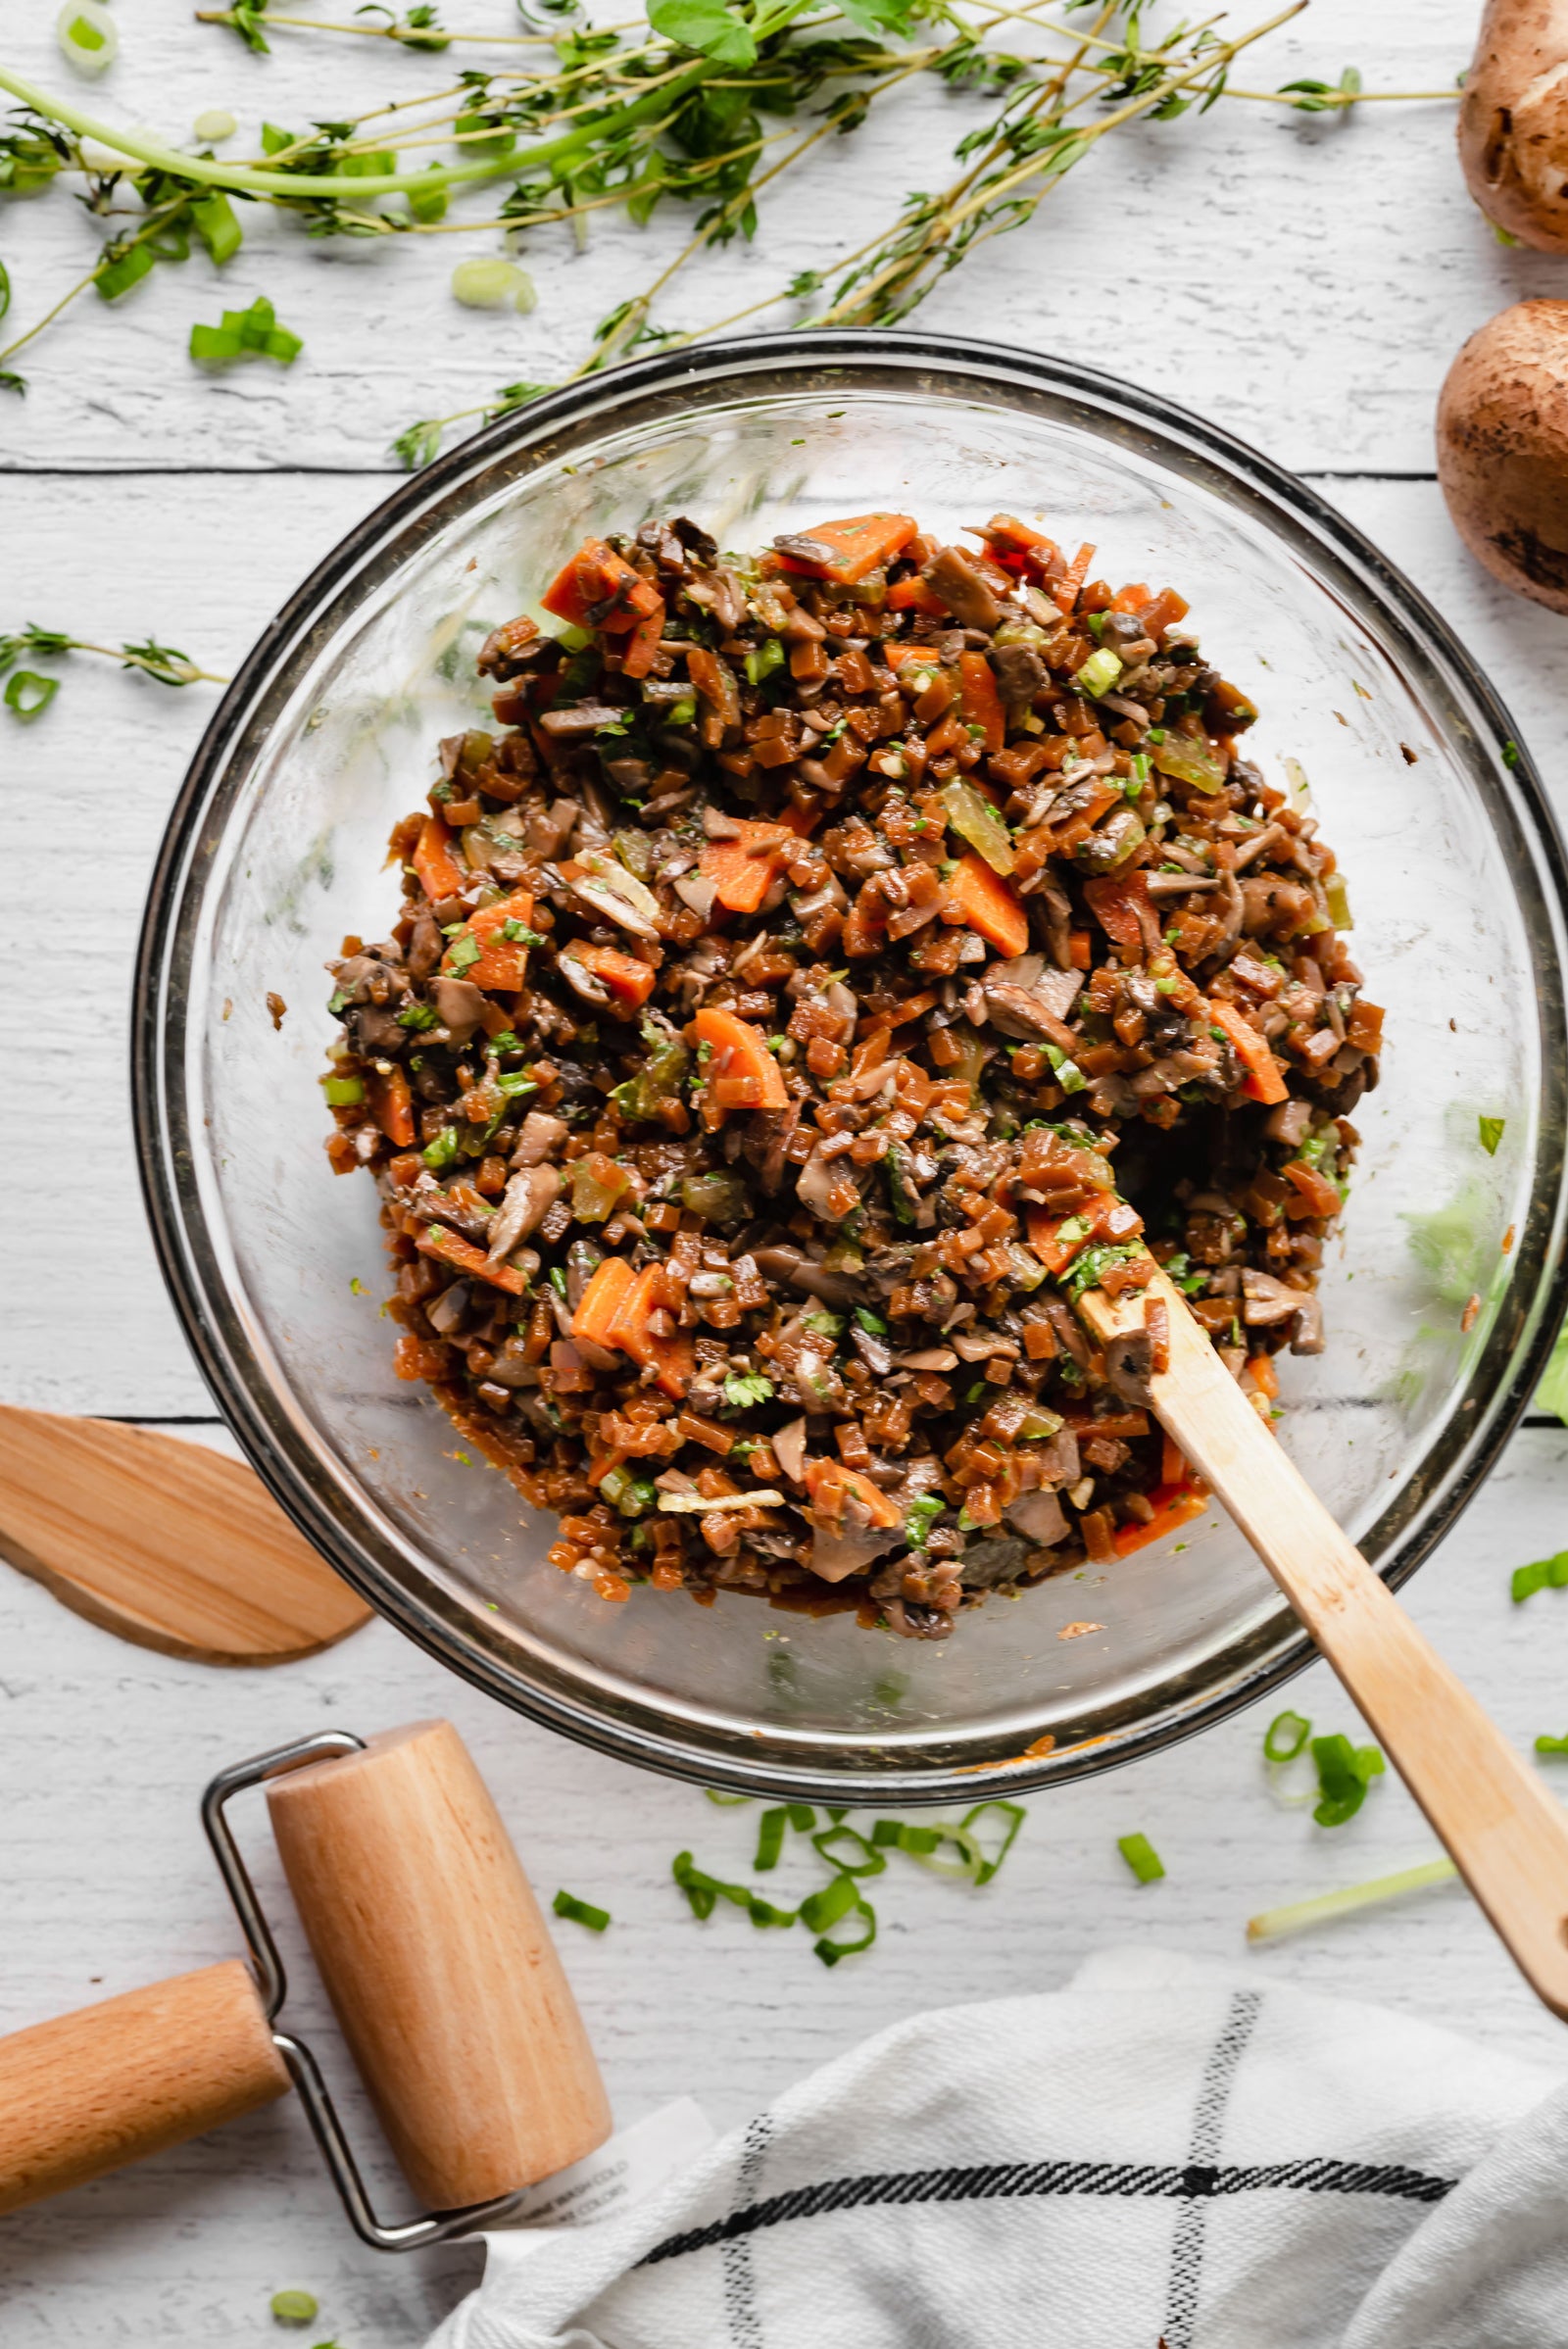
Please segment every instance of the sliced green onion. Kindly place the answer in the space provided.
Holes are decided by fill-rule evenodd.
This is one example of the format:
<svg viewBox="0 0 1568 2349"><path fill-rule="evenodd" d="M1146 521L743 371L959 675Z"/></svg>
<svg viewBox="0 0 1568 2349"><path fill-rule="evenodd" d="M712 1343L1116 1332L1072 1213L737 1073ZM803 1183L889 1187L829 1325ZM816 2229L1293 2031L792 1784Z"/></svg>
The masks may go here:
<svg viewBox="0 0 1568 2349"><path fill-rule="evenodd" d="M1004 1823L1000 1843L991 1856L983 1856L974 1880L977 1885L988 1884L997 1875L1009 1852L1027 1815L1024 1807L1014 1802L993 1798L975 1805L959 1823L962 1830L972 1835L976 1824L987 1811L1002 1814Z"/></svg>
<svg viewBox="0 0 1568 2349"><path fill-rule="evenodd" d="M111 13L96 0L67 0L56 21L57 41L64 55L77 73L87 77L98 77L114 62L119 50L119 31Z"/></svg>
<svg viewBox="0 0 1568 2349"><path fill-rule="evenodd" d="M788 1815L783 1807L775 1807L762 1812L759 1822L759 1835L754 1866L758 1872L766 1872L775 1869L782 1851Z"/></svg>
<svg viewBox="0 0 1568 2349"><path fill-rule="evenodd" d="M1294 1759L1301 1752L1311 1732L1310 1720L1296 1711L1287 1709L1275 1717L1266 1730L1262 1741L1265 1758L1271 1763L1282 1764Z"/></svg>
<svg viewBox="0 0 1568 2349"><path fill-rule="evenodd" d="M205 145L219 144L232 135L237 127L236 118L225 108L205 109L194 121L193 132L198 141Z"/></svg>
<svg viewBox="0 0 1568 2349"><path fill-rule="evenodd" d="M1074 685L1081 691L1096 697L1111 690L1122 673L1122 664L1118 656L1107 647L1102 647L1088 658L1074 674Z"/></svg>
<svg viewBox="0 0 1568 2349"><path fill-rule="evenodd" d="M237 252L243 241L243 232L226 195L220 191L215 191L191 204L191 217L199 237L216 265L221 267Z"/></svg>
<svg viewBox="0 0 1568 2349"><path fill-rule="evenodd" d="M505 1098L514 1099L523 1097L538 1089L538 1080L526 1071L510 1071L499 1074L496 1080L499 1089Z"/></svg>
<svg viewBox="0 0 1568 2349"><path fill-rule="evenodd" d="M755 1928L788 1928L796 1922L796 1912L780 1910L745 1886L714 1879L696 1867L689 1851L678 1854L672 1864L672 1875L685 1895L695 1915L702 1921L710 1916L717 1900L721 1898L747 1912Z"/></svg>
<svg viewBox="0 0 1568 2349"><path fill-rule="evenodd" d="M416 221L428 223L441 220L447 212L449 199L444 184L420 186L420 179L432 173L440 174L442 168L439 164L429 164L422 174L416 174L409 181L405 191L411 215Z"/></svg>
<svg viewBox="0 0 1568 2349"><path fill-rule="evenodd" d="M455 1163L461 1152L461 1139L456 1127L446 1127L421 1152L424 1164L433 1171L442 1171Z"/></svg>
<svg viewBox="0 0 1568 2349"><path fill-rule="evenodd" d="M1515 1603L1520 1603L1543 1590L1568 1588L1568 1549L1545 1559L1536 1561L1514 1570L1511 1579L1511 1594Z"/></svg>
<svg viewBox="0 0 1568 2349"><path fill-rule="evenodd" d="M302 338L277 323L272 303L260 296L244 311L224 311L220 326L193 325L189 343L190 357L200 362L221 364L236 358L252 356L268 357L284 366L291 365L304 346Z"/></svg>
<svg viewBox="0 0 1568 2349"><path fill-rule="evenodd" d="M1544 1734L1537 1737L1534 1742L1534 1750L1539 1754L1545 1756L1559 1756L1568 1755L1568 1737L1557 1737Z"/></svg>
<svg viewBox="0 0 1568 2349"><path fill-rule="evenodd" d="M745 668L748 681L754 686L759 686L784 663L785 652L783 644L777 637L764 638L760 645L747 652L745 659Z"/></svg>
<svg viewBox="0 0 1568 2349"><path fill-rule="evenodd" d="M855 1829L843 1824L836 1824L811 1837L814 1847L829 1866L849 1877L872 1876L884 1872L887 1863L878 1849ZM840 1857L838 1845L848 1845L852 1853L850 1858Z"/></svg>
<svg viewBox="0 0 1568 2349"><path fill-rule="evenodd" d="M278 2324L303 2325L312 2322L318 2315L318 2302L312 2293L302 2290L282 2290L273 2294L270 2303L270 2313Z"/></svg>
<svg viewBox="0 0 1568 2349"><path fill-rule="evenodd" d="M1312 1814L1317 1824L1329 1828L1344 1824L1361 1808L1370 1780L1385 1773L1386 1765L1382 1752L1375 1744L1352 1749L1346 1736L1339 1734L1312 1739L1312 1755L1317 1770L1320 1798Z"/></svg>
<svg viewBox="0 0 1568 2349"><path fill-rule="evenodd" d="M719 1807L739 1807L749 1804L754 1798L745 1794L728 1792L711 1788L704 1790L710 1802Z"/></svg>
<svg viewBox="0 0 1568 2349"><path fill-rule="evenodd" d="M878 1846L895 1846L915 1862L938 1876L955 1879L965 1877L977 1883L985 1861L977 1840L966 1827L942 1820L923 1827L891 1820L877 1821L871 1840ZM953 1844L960 1855L956 1864L941 1856L944 1844Z"/></svg>
<svg viewBox="0 0 1568 2349"><path fill-rule="evenodd" d="M924 1550L932 1526L941 1515L946 1504L940 1494L919 1494L906 1508L905 1519L905 1534L911 1550Z"/></svg>
<svg viewBox="0 0 1568 2349"><path fill-rule="evenodd" d="M1490 1156L1494 1156L1505 1130L1505 1118L1481 1115L1478 1121L1480 1144Z"/></svg>
<svg viewBox="0 0 1568 2349"><path fill-rule="evenodd" d="M152 271L155 256L145 242L130 247L96 272L93 281L96 292L105 302L117 300Z"/></svg>
<svg viewBox="0 0 1568 2349"><path fill-rule="evenodd" d="M328 1077L321 1080L325 1100L328 1105L336 1107L352 1106L363 1102L366 1097L366 1089L362 1080L351 1077Z"/></svg>
<svg viewBox="0 0 1568 2349"><path fill-rule="evenodd" d="M833 1968L846 1956L858 1953L870 1947L876 1939L877 1922L874 1908L862 1898L857 1898L853 1904L855 1913L864 1921L864 1929L857 1939L833 1939L824 1934L813 1943L814 1953L825 1966Z"/></svg>
<svg viewBox="0 0 1568 2349"><path fill-rule="evenodd" d="M43 712L59 690L60 680L31 670L18 669L8 680L4 693L4 705L22 723L30 723Z"/></svg>
<svg viewBox="0 0 1568 2349"><path fill-rule="evenodd" d="M1133 774L1140 788L1147 786L1151 779L1151 762L1147 754L1141 752L1133 754L1132 759Z"/></svg>
<svg viewBox="0 0 1568 2349"><path fill-rule="evenodd" d="M594 1933L603 1933L612 1921L610 1912L580 1899L564 1889L557 1889L552 1906L554 1914L560 1918L578 1923Z"/></svg>
<svg viewBox="0 0 1568 2349"><path fill-rule="evenodd" d="M786 1805L790 1826L798 1833L808 1833L815 1826L815 1812L812 1806L800 1800Z"/></svg>
<svg viewBox="0 0 1568 2349"><path fill-rule="evenodd" d="M1149 1884L1164 1878L1165 1872L1163 1865L1147 1836L1140 1832L1118 1838L1117 1847L1139 1884Z"/></svg>
<svg viewBox="0 0 1568 2349"><path fill-rule="evenodd" d="M676 725L690 724L695 720L697 708L695 698L686 698L671 706L666 714L668 723Z"/></svg>
<svg viewBox="0 0 1568 2349"><path fill-rule="evenodd" d="M800 1914L801 1922L813 1933L823 1933L858 1904L860 1897L856 1879L848 1873L839 1873L828 1885L809 1895L801 1903Z"/></svg>
<svg viewBox="0 0 1568 2349"><path fill-rule="evenodd" d="M1364 1884L1264 1912L1249 1920L1246 1935L1250 1941L1274 1940L1354 1911L1457 1878L1458 1872L1452 1860L1440 1858Z"/></svg>
<svg viewBox="0 0 1568 2349"><path fill-rule="evenodd" d="M532 278L514 263L499 258L476 258L460 263L453 271L450 283L453 296L464 307L488 310L512 309L525 315L537 307L537 294Z"/></svg>

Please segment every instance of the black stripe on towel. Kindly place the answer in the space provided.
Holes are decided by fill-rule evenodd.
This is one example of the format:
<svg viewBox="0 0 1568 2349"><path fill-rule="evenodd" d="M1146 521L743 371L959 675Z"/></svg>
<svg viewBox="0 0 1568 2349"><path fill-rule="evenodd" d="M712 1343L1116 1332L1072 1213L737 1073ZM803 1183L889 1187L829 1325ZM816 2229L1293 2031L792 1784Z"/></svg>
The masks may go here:
<svg viewBox="0 0 1568 2349"><path fill-rule="evenodd" d="M1215 2167L1222 2151L1225 2120L1232 2087L1261 2008L1261 1992L1251 1989L1236 1991L1229 2001L1225 2021L1206 2061L1199 2092L1189 2145L1189 2168L1201 2169ZM1206 2228L1206 2196L1190 2199L1175 2216L1162 2340L1168 2349L1192 2349L1200 2286Z"/></svg>
<svg viewBox="0 0 1568 2349"><path fill-rule="evenodd" d="M720 2221L671 2236L646 2254L642 2266L687 2255L773 2227L842 2211L885 2205L1073 2196L1189 2200L1278 2190L1375 2196L1424 2203L1441 2202L1458 2181L1393 2165L1312 2158L1250 2167L1228 2165L1142 2166L1119 2163L1058 2161L868 2175L831 2179L787 2191L739 2209Z"/></svg>

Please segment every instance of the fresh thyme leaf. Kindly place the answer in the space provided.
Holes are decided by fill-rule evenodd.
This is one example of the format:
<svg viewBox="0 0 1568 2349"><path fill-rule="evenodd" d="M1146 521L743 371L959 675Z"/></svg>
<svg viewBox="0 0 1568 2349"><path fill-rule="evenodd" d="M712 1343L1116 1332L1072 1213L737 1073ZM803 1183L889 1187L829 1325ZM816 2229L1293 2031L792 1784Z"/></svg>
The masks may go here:
<svg viewBox="0 0 1568 2349"><path fill-rule="evenodd" d="M667 38L723 66L745 68L757 63L757 45L749 26L718 0L651 0L647 11L649 24ZM857 9L864 0L856 0Z"/></svg>

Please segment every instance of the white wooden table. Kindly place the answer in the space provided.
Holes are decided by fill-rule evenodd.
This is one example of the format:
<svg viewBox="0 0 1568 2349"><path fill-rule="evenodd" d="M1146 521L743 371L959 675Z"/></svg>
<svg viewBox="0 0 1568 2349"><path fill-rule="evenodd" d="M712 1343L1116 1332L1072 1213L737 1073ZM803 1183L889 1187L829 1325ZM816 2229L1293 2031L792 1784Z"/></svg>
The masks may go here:
<svg viewBox="0 0 1568 2349"><path fill-rule="evenodd" d="M721 2126L867 2031L926 2004L1057 1985L1092 1947L1145 1936L1272 1979L1396 2002L1550 2061L1562 2045L1461 1893L1450 1888L1356 1925L1250 1957L1241 1931L1255 1909L1429 1855L1432 1840L1396 1783L1332 1836L1273 1804L1260 1779L1255 1713L1158 1759L1038 1801L1002 1883L975 1898L910 1872L886 1898L874 1956L827 1974L802 1936L760 1936L730 1914L698 1929L667 1876L683 1844L733 1873L749 1858L750 1818L550 1737L476 1696L378 1623L320 1660L269 1673L216 1674L122 1646L0 1568L0 2028L232 1952L237 1936L197 1830L195 1794L217 1765L317 1725L374 1726L444 1710L468 1737L539 1884L608 1898L616 1922L605 1938L559 1930L622 2122L691 2089ZM1029 232L991 245L928 306L930 324L1065 352L1173 393L1323 485L1443 609L1494 675L1550 776L1557 759L1568 668L1564 623L1493 590L1451 538L1433 478L1430 420L1440 377L1462 336L1511 299L1568 292L1568 268L1497 246L1463 195L1444 107L1370 109L1351 122L1237 104L1209 120L1143 130L1072 178ZM29 397L0 405L0 631L27 618L108 641L151 633L229 669L296 580L389 488L396 430L574 360L592 321L646 279L681 226L597 227L585 258L556 231L527 255L542 300L531 319L461 312L446 290L459 243L315 246L247 210L247 249L220 285L205 258L163 270L113 315L90 298L26 358ZM123 1076L130 964L147 866L211 702L76 661L47 717L27 731L0 712L3 1042L12 1183L0 1286L0 1393L7 1400L176 1426L197 1441L226 1442L173 1321L142 1228ZM214 2139L0 2226L0 2331L8 2345L268 2341L271 2291L309 2286L342 2349L416 2343L476 2273L471 2249L396 2262L361 2250L339 2217L297 2109L286 2102ZM1517 1739L1568 1728L1568 1598L1510 1607L1508 1567L1562 1545L1568 1433L1545 1421L1523 1430L1484 1495L1411 1590L1412 1610ZM179 0L122 0L122 57L90 102L181 138L202 107L230 106L248 148L260 116L292 125L433 83L431 62L360 42L277 37L270 60L192 21ZM1442 86L1468 61L1474 10L1453 0L1393 0L1371 20L1350 0L1319 0L1249 67L1255 85L1358 63L1371 86ZM885 129L827 152L786 259L823 259L853 188L906 189L967 119L932 92ZM16 331L92 262L95 233L66 201L0 209ZM297 366L203 378L184 356L188 324L261 292L306 342ZM1100 241L1110 220L1120 251L1174 236L1153 327L1107 283ZM758 255L733 254L672 314L685 323L736 307L781 258L766 224ZM42 11L8 10L0 51L52 87L70 82ZM1165 1856L1167 1882L1136 1888L1113 1844L1136 1828ZM1319 1668L1293 1694L1324 1726L1353 1727L1350 1709ZM449 0L454 24L498 29L502 0ZM306 1977L292 2010L342 2064ZM371 2162L375 2190L396 2204L391 2170Z"/></svg>

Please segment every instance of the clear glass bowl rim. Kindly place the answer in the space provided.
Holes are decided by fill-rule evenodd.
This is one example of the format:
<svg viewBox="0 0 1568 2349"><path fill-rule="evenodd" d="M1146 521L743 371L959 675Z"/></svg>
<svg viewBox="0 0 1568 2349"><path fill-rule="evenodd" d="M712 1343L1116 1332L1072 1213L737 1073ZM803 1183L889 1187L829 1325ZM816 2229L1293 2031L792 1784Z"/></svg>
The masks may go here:
<svg viewBox="0 0 1568 2349"><path fill-rule="evenodd" d="M1517 811L1562 930L1568 934L1568 857L1538 771L1494 687L1425 597L1357 528L1289 470L1177 403L1072 361L942 334L844 329L751 335L639 359L546 394L462 442L394 489L310 572L246 656L207 728L174 802L149 885L132 986L131 1083L135 1149L149 1226L174 1310L211 1393L254 1468L300 1532L375 1609L453 1672L515 1710L600 1751L690 1781L751 1793L920 1804L1016 1795L1130 1761L1193 1736L1282 1686L1317 1657L1304 1632L1103 1743L988 1764L977 1787L974 1767L842 1772L800 1758L781 1765L681 1736L533 1685L527 1675L422 1605L328 1509L243 1368L251 1359L221 1281L190 1170L193 1143L181 1076L187 1047L184 989L201 892L189 886L212 800L240 730L267 689L301 652L310 620L366 561L397 540L421 512L564 427L591 420L606 433L648 397L731 379L737 397L760 375L869 364L948 371L1081 399L1180 441L1266 503L1289 510L1346 563L1436 665L1453 671L1486 724L1494 757L1508 759ZM1481 1406L1482 1425L1438 1502L1379 1566L1383 1579L1396 1590L1455 1523L1495 1464L1540 1381L1568 1302L1568 1168L1562 1154L1538 1169L1537 1206L1549 1190L1553 1241L1541 1288L1518 1306L1518 1339Z"/></svg>

